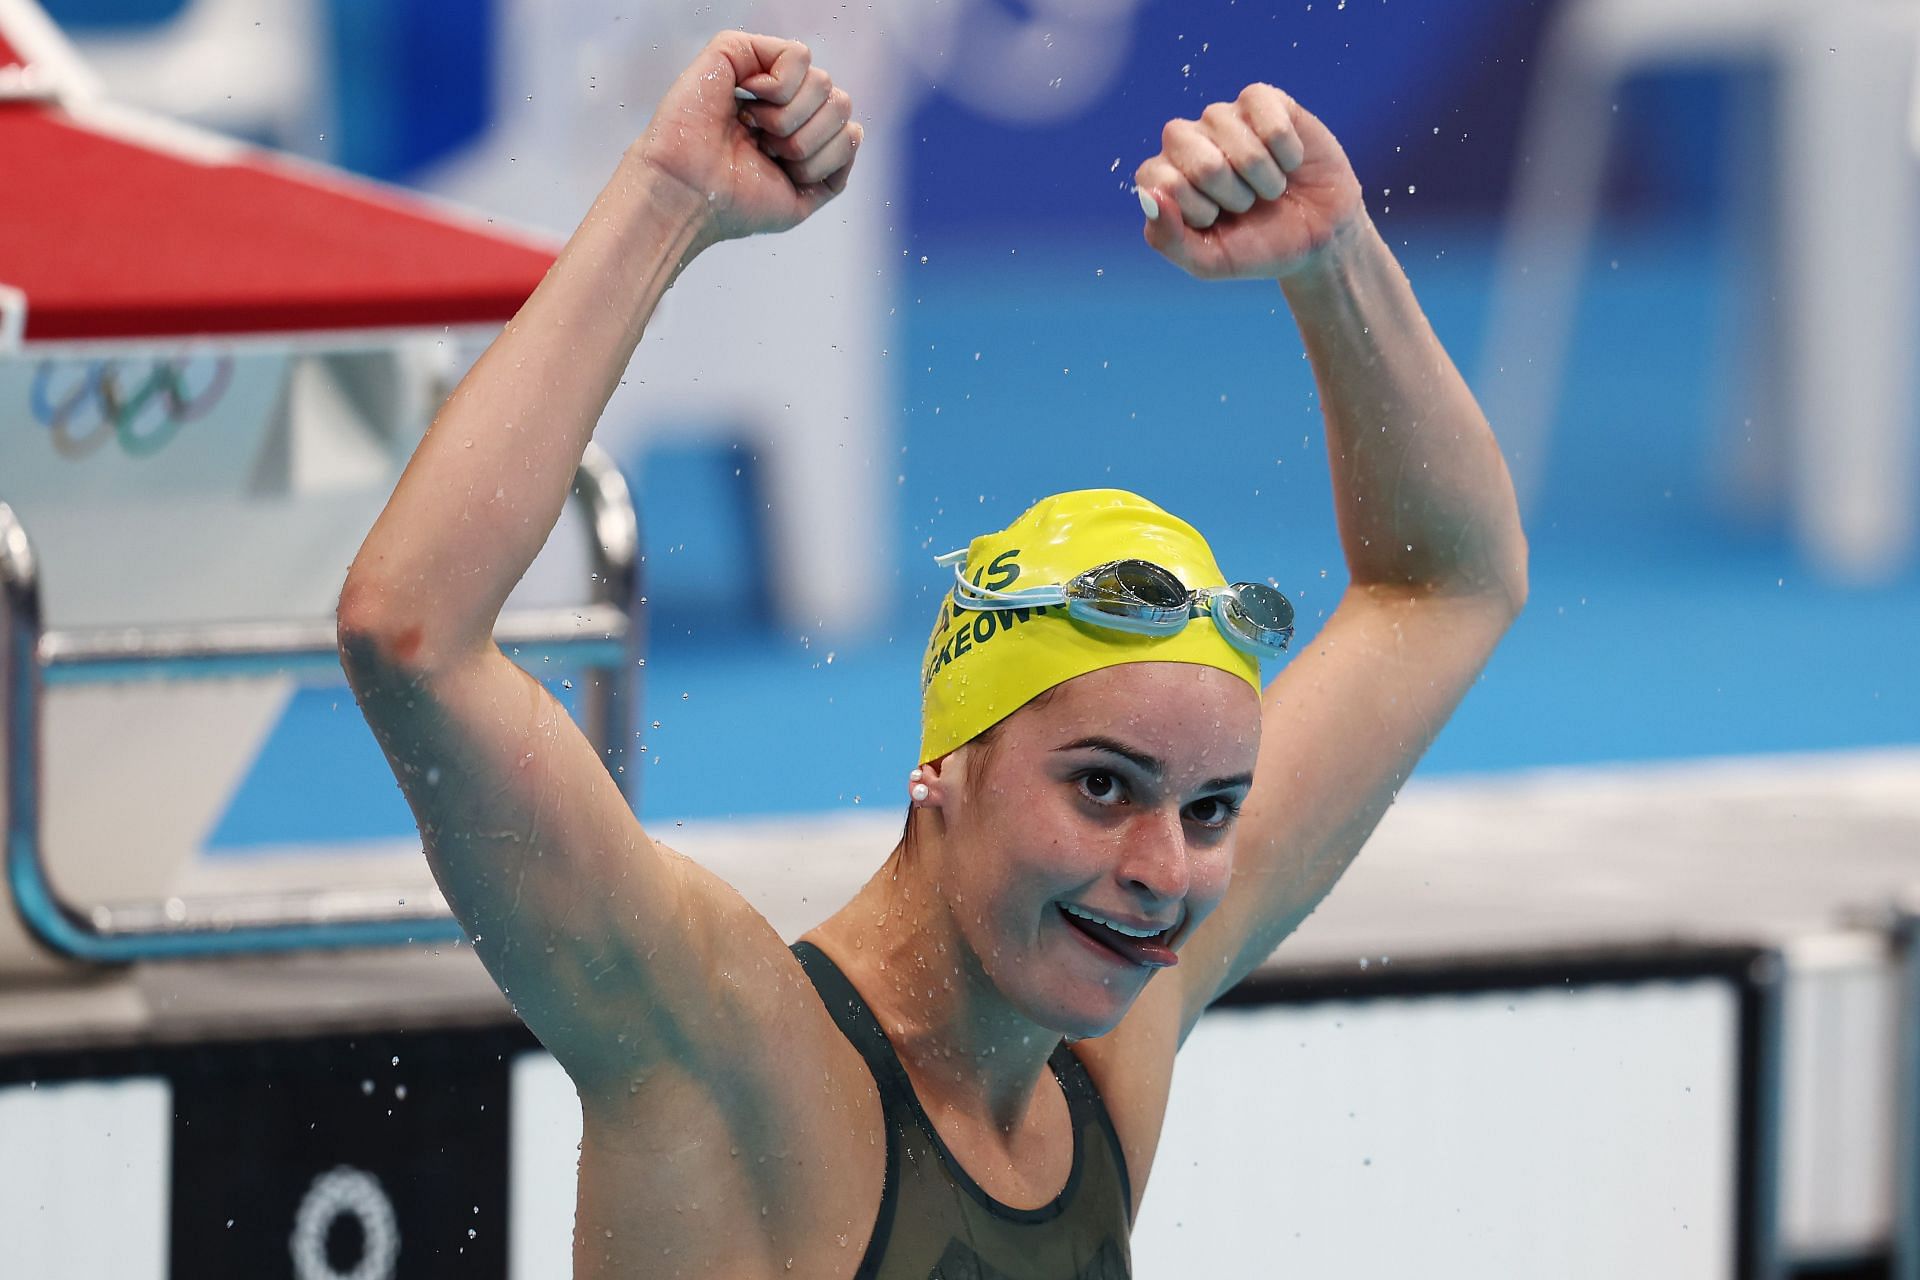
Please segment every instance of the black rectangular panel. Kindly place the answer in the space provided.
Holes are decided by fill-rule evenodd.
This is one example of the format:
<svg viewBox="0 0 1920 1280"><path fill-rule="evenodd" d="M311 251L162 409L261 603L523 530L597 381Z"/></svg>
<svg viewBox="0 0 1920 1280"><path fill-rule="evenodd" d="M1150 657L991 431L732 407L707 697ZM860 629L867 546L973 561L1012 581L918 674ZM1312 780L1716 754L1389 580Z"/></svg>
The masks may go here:
<svg viewBox="0 0 1920 1280"><path fill-rule="evenodd" d="M175 1063L170 1274L175 1277L282 1276L313 1280L350 1275L367 1279L506 1276L508 1051L500 1036L387 1035L205 1046Z"/></svg>

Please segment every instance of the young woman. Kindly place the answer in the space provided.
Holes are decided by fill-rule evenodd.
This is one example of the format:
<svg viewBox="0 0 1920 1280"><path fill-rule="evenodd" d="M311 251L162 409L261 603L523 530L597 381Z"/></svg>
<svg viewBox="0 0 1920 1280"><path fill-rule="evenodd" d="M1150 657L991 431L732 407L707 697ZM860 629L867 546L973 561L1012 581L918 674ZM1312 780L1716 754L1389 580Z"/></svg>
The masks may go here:
<svg viewBox="0 0 1920 1280"><path fill-rule="evenodd" d="M659 298L697 254L725 239L793 227L845 188L862 135L847 97L794 41L727 31L676 80L550 273L441 410L354 564L338 607L343 664L416 814L434 871L492 976L577 1084L585 1114L575 1238L579 1276L1112 1277L1129 1275L1128 1231L1148 1183L1177 1049L1209 1003L1262 962L1335 883L1523 604L1527 551L1495 440L1368 217L1345 154L1321 122L1268 84L1166 126L1162 151L1136 171L1148 244L1195 275L1277 280L1296 318L1321 389L1350 588L1319 634L1263 692L1256 659L1285 645L1291 611L1272 589L1226 582L1196 530L1135 495L1103 489L1054 496L957 555L923 669L923 745L904 839L857 897L790 949L728 884L647 836L566 712L491 642L496 614L556 522L578 459ZM740 781L778 763L742 744ZM771 281L765 305L796 308Z"/></svg>

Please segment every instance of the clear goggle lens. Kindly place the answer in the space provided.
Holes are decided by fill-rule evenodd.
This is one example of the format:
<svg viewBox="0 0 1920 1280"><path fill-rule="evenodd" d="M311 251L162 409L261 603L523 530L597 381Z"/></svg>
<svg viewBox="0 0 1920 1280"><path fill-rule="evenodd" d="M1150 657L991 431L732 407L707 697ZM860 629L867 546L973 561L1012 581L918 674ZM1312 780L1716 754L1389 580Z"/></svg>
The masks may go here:
<svg viewBox="0 0 1920 1280"><path fill-rule="evenodd" d="M1264 583L1240 582L1225 587L1191 591L1166 568L1142 559L1117 560L1089 569L1062 586L1026 588L1005 593L969 584L960 571L964 551L940 558L941 563L953 563L956 577L955 603L964 609L987 610L1065 603L1070 615L1088 623L1136 633L1162 635L1177 632L1193 618L1210 615L1225 637L1237 647L1256 656L1274 656L1286 650L1294 629L1294 607L1280 591Z"/></svg>
<svg viewBox="0 0 1920 1280"><path fill-rule="evenodd" d="M1191 615L1193 596L1170 571L1145 560L1126 560L1099 566L1080 575L1066 586L1068 601L1081 603L1097 611L1140 621L1162 624L1173 631L1184 625Z"/></svg>

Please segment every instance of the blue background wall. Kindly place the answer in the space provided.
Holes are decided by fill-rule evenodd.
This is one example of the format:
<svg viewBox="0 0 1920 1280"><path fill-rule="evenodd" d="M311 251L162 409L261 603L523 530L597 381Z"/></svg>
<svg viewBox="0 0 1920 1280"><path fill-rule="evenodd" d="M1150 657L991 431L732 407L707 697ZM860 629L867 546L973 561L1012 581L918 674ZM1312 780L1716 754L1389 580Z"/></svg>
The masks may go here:
<svg viewBox="0 0 1920 1280"><path fill-rule="evenodd" d="M1517 0L1418 5L1369 0L1157 0L1144 6L1120 85L1082 119L1043 128L997 125L936 91L915 116L894 394L906 450L888 620L875 634L823 643L768 623L756 581L750 469L722 450L660 449L638 460L654 628L647 715L645 809L652 814L716 816L896 802L916 742L916 666L939 582L925 557L1006 521L1044 492L1096 483L1136 487L1203 525L1230 573L1275 577L1302 605L1303 641L1343 586L1314 391L1277 290L1191 282L1143 248L1125 179L1165 121L1260 78L1281 83L1336 128L1437 329L1463 369L1475 373L1529 78L1550 5ZM1715 479L1729 301L1764 305L1731 227L1725 137L1740 123L1733 96L1763 84L1756 69L1734 66L1641 77L1618 94L1605 223L1590 259L1543 492L1529 524L1535 574L1531 607L1424 765L1423 773L1907 743L1920 739L1920 688L1905 653L1920 624L1920 570L1868 589L1823 583L1792 542L1779 512L1729 513ZM400 181L486 126L489 79L499 55L488 4L330 0L326 60L341 110L336 158L367 173ZM343 689L298 698L216 836L215 845L405 832L408 816ZM164 17L165 0L58 0L49 7L69 24ZM342 786L369 799L340 805Z"/></svg>

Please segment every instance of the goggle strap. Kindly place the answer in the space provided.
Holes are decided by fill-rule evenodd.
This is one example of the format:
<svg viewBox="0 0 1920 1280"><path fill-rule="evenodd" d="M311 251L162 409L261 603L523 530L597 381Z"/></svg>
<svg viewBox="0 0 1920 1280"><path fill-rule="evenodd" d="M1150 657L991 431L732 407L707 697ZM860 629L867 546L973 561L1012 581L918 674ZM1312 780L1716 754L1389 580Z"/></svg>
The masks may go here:
<svg viewBox="0 0 1920 1280"><path fill-rule="evenodd" d="M1170 635L1204 612L1232 645L1258 658L1288 649L1294 628L1290 626L1278 629L1252 628L1226 609L1238 597L1238 585L1194 590L1176 618L1172 608L1115 602L1105 607L1087 597L1070 595L1065 586L1042 586L1007 592L979 586L964 578L964 565L970 550L963 548L934 557L936 565L953 568L956 584L954 600L957 607L978 612L1066 604L1070 615L1098 625L1137 634ZM1144 617L1130 610L1141 610L1157 616Z"/></svg>
<svg viewBox="0 0 1920 1280"><path fill-rule="evenodd" d="M1165 617L1163 609L1154 612L1163 616L1146 616L1098 606L1082 598L1072 598L1067 602L1070 616L1115 630L1138 634L1161 636L1175 634L1189 622L1189 615L1184 611L1176 618Z"/></svg>
<svg viewBox="0 0 1920 1280"><path fill-rule="evenodd" d="M1063 603L1066 599L1064 589L1056 587L1036 587L1014 592L1003 592L979 586L968 581L963 574L963 564L954 562L955 586L955 603L961 607L979 610L1004 609L1039 606Z"/></svg>

